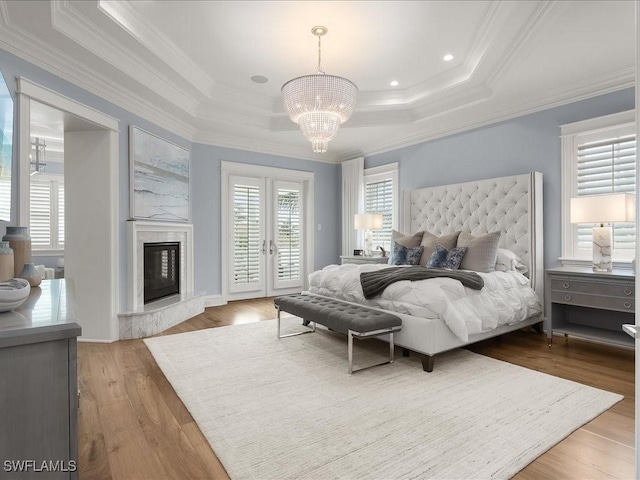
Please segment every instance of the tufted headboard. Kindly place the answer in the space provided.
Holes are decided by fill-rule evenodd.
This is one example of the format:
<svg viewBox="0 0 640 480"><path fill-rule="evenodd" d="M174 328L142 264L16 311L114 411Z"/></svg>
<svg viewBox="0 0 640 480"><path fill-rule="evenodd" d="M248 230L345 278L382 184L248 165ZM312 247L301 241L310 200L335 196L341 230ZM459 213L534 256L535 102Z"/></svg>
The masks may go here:
<svg viewBox="0 0 640 480"><path fill-rule="evenodd" d="M513 251L529 269L531 284L539 297L543 299L543 271L542 174L537 171L527 174L404 191L404 219L403 229L407 234L425 230L437 235L452 233L459 230L466 231L476 235L497 231L501 231L500 247Z"/></svg>

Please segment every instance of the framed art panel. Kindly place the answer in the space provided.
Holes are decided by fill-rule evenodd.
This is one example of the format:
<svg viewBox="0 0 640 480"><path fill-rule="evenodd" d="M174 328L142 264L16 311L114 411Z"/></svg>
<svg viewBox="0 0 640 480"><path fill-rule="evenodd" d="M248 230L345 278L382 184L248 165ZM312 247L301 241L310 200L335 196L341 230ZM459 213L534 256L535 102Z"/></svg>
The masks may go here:
<svg viewBox="0 0 640 480"><path fill-rule="evenodd" d="M141 219L185 222L189 222L189 180L190 152L186 149L132 125L130 131L130 155L131 217Z"/></svg>

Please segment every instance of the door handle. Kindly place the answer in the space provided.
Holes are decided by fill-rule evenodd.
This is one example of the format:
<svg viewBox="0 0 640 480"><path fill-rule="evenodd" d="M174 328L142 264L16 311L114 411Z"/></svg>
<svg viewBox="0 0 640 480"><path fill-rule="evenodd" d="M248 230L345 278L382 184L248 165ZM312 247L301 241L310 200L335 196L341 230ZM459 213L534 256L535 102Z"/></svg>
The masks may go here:
<svg viewBox="0 0 640 480"><path fill-rule="evenodd" d="M269 251L270 255L272 255L278 251L277 246L271 239L269 242Z"/></svg>
<svg viewBox="0 0 640 480"><path fill-rule="evenodd" d="M266 254L266 240L263 240L262 244L262 248L261 251L263 255Z"/></svg>

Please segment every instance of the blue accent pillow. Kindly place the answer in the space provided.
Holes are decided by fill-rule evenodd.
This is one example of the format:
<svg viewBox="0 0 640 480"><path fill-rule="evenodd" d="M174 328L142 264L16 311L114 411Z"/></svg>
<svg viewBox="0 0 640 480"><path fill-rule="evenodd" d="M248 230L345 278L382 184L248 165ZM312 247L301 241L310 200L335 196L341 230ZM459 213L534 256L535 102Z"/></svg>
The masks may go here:
<svg viewBox="0 0 640 480"><path fill-rule="evenodd" d="M389 263L392 265L418 265L422 254L424 249L424 246L412 247L406 247L394 242L393 245L393 253Z"/></svg>
<svg viewBox="0 0 640 480"><path fill-rule="evenodd" d="M467 247L460 247L449 250L438 244L436 244L435 249L426 264L426 268L441 268L453 270L459 269L462 260L467 250Z"/></svg>

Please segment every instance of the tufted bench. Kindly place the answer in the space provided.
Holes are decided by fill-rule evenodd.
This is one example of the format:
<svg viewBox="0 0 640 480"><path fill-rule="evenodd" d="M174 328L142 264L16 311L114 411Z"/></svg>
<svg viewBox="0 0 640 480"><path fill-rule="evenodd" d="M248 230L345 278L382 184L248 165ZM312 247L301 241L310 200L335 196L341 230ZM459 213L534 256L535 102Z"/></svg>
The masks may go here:
<svg viewBox="0 0 640 480"><path fill-rule="evenodd" d="M349 374L354 373L353 364L353 337L360 339L382 335L389 334L390 356L389 361L374 365L375 366L393 363L394 357L394 351L393 332L400 330L402 322L400 318L392 314L353 304L329 298L310 295L296 294L274 298L274 302L278 313L277 317L278 339L313 332L317 323L337 332L347 334L348 338L348 348ZM307 323L313 323L313 327L306 331L285 335L281 335L280 324L280 311L285 311L301 318Z"/></svg>

